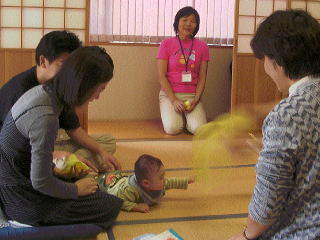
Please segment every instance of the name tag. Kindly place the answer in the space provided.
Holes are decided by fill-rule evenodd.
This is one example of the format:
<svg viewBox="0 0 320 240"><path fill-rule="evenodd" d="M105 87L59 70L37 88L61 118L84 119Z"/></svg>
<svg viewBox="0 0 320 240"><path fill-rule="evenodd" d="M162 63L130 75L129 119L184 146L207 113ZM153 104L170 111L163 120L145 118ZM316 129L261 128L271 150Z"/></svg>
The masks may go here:
<svg viewBox="0 0 320 240"><path fill-rule="evenodd" d="M183 72L182 75L182 82L192 82L192 77L191 72L187 71L189 72Z"/></svg>

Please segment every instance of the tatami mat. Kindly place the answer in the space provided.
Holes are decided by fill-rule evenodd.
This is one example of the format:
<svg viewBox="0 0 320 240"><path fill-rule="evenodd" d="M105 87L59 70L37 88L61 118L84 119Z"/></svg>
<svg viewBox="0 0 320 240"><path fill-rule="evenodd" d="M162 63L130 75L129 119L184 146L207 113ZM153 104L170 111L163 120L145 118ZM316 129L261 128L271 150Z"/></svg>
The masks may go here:
<svg viewBox="0 0 320 240"><path fill-rule="evenodd" d="M121 222L124 221L128 222L132 221L133 223L137 220L149 220L184 217L196 216L219 215L245 213L247 209L254 183L254 167L245 167L247 168L219 169L209 169L209 177L206 183L201 183L197 182L190 184L187 190L178 190L176 189L168 190L165 195L160 204L152 207L150 213L121 212L117 220ZM177 171L171 171L166 173L166 177L175 176L180 177L193 175L192 171Z"/></svg>
<svg viewBox="0 0 320 240"><path fill-rule="evenodd" d="M185 240L198 240L207 239L208 235L213 237L209 239L226 239L234 233L241 231L245 223L245 218L247 214L247 209L255 182L255 171L256 153L249 151L242 151L242 154L234 155L233 161L224 163L220 161L217 165L211 161L208 171L207 183L197 182L190 184L188 190L169 190L164 197L159 205L152 207L150 213L121 212L117 220L116 224L113 228L108 240L122 240L131 239L139 235L147 233L159 233L169 228L173 228L184 237ZM178 141L171 139L169 140L134 140L118 141L117 146L117 151L115 155L122 164L124 170L132 171L134 163L137 157L144 153L154 155L162 160L166 168L166 177L182 177L195 176L192 167L192 141L187 139Z"/></svg>
<svg viewBox="0 0 320 240"><path fill-rule="evenodd" d="M192 140L182 140L178 141L174 140L166 140L168 141L160 140L149 140L137 141L133 140L127 141L123 141L119 140L117 143L117 148L115 156L121 164L123 170L132 170L135 162L138 157L143 154L150 154L161 159L164 164L166 168L188 168L192 167ZM244 151L247 149L243 149L243 151L236 155L234 157L231 163L228 162L226 163L220 161L216 163L212 161L211 165L216 167L220 166L233 165L238 165L255 164L257 155L252 150Z"/></svg>
<svg viewBox="0 0 320 240"><path fill-rule="evenodd" d="M198 220L189 220L180 222L180 221L160 223L154 223L134 225L124 225L114 226L113 231L113 237L110 237L109 240L131 240L135 237L148 233L158 234L172 227L184 240L223 240L237 233L242 230L246 222L244 216L229 216L219 216L225 219L219 219L218 215L218 219Z"/></svg>
<svg viewBox="0 0 320 240"><path fill-rule="evenodd" d="M112 240L130 240L137 236L149 233L157 234L172 228L186 240L226 239L242 230L245 224L249 203L255 182L255 165L258 153L249 148L240 148L240 151L233 155L232 160L227 162L213 159L209 163L209 168L204 182L197 181L189 186L188 190L168 190L159 205L151 207L150 213L120 212L114 227L108 233L108 237L104 234L100 234L97 240L107 239ZM132 172L135 160L142 154L150 154L161 159L165 166L167 177L187 177L196 175L192 168L192 135L184 134L173 136L164 135L160 121L142 121L127 124L111 122L89 124L89 133L110 133L117 138L117 149L115 155L125 171ZM240 145L249 139L238 139Z"/></svg>

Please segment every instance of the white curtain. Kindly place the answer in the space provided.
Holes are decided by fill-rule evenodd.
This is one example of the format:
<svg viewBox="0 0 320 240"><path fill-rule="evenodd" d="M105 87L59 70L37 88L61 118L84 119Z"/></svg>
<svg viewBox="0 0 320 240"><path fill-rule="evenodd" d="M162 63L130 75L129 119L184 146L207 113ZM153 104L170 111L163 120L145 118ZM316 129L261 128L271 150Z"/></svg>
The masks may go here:
<svg viewBox="0 0 320 240"><path fill-rule="evenodd" d="M234 27L234 10L235 0L90 0L90 41L95 42L131 42L158 43L163 39L175 35L173 28L174 17L179 9L186 6L192 6L197 10L200 16L200 28L197 37L205 41L209 44L226 45L232 45L233 41Z"/></svg>

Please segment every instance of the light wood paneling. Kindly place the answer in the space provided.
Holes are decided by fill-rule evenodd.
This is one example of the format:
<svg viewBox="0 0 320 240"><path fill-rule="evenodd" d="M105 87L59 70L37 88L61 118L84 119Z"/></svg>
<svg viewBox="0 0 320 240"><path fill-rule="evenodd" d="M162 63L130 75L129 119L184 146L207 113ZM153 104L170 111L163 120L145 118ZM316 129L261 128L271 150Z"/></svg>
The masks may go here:
<svg viewBox="0 0 320 240"><path fill-rule="evenodd" d="M236 63L238 67L233 71L232 94L232 106L234 106L238 104L246 103L250 103L254 101L254 76L255 70L254 68L255 64L255 60L252 56L248 55L248 56L244 55L240 55L235 58L234 56L235 63Z"/></svg>
<svg viewBox="0 0 320 240"><path fill-rule="evenodd" d="M5 77L5 55L4 51L1 50L0 53L0 87L4 84L6 80Z"/></svg>
<svg viewBox="0 0 320 240"><path fill-rule="evenodd" d="M33 65L33 61L32 59L34 50L22 49L11 50L7 49L9 50L5 50L5 80L7 81L13 77L14 76L32 67Z"/></svg>
<svg viewBox="0 0 320 240"><path fill-rule="evenodd" d="M264 69L264 64L262 60L256 59L255 60L255 66L254 71L255 69L254 84L254 103L264 103L269 102L273 100L280 99L284 97L277 89L276 85L273 81L266 73Z"/></svg>
<svg viewBox="0 0 320 240"><path fill-rule="evenodd" d="M28 69L34 65L35 64L34 55L34 50L28 49L0 49L0 87L14 76Z"/></svg>

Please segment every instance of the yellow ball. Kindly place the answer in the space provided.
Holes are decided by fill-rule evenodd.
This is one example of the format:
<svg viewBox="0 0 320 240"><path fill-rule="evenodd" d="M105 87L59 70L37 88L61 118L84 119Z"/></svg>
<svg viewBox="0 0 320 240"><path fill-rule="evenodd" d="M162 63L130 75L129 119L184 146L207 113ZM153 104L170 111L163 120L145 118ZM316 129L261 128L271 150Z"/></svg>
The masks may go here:
<svg viewBox="0 0 320 240"><path fill-rule="evenodd" d="M190 109L191 105L190 101L189 100L185 100L187 101L184 101L184 106L188 111Z"/></svg>

